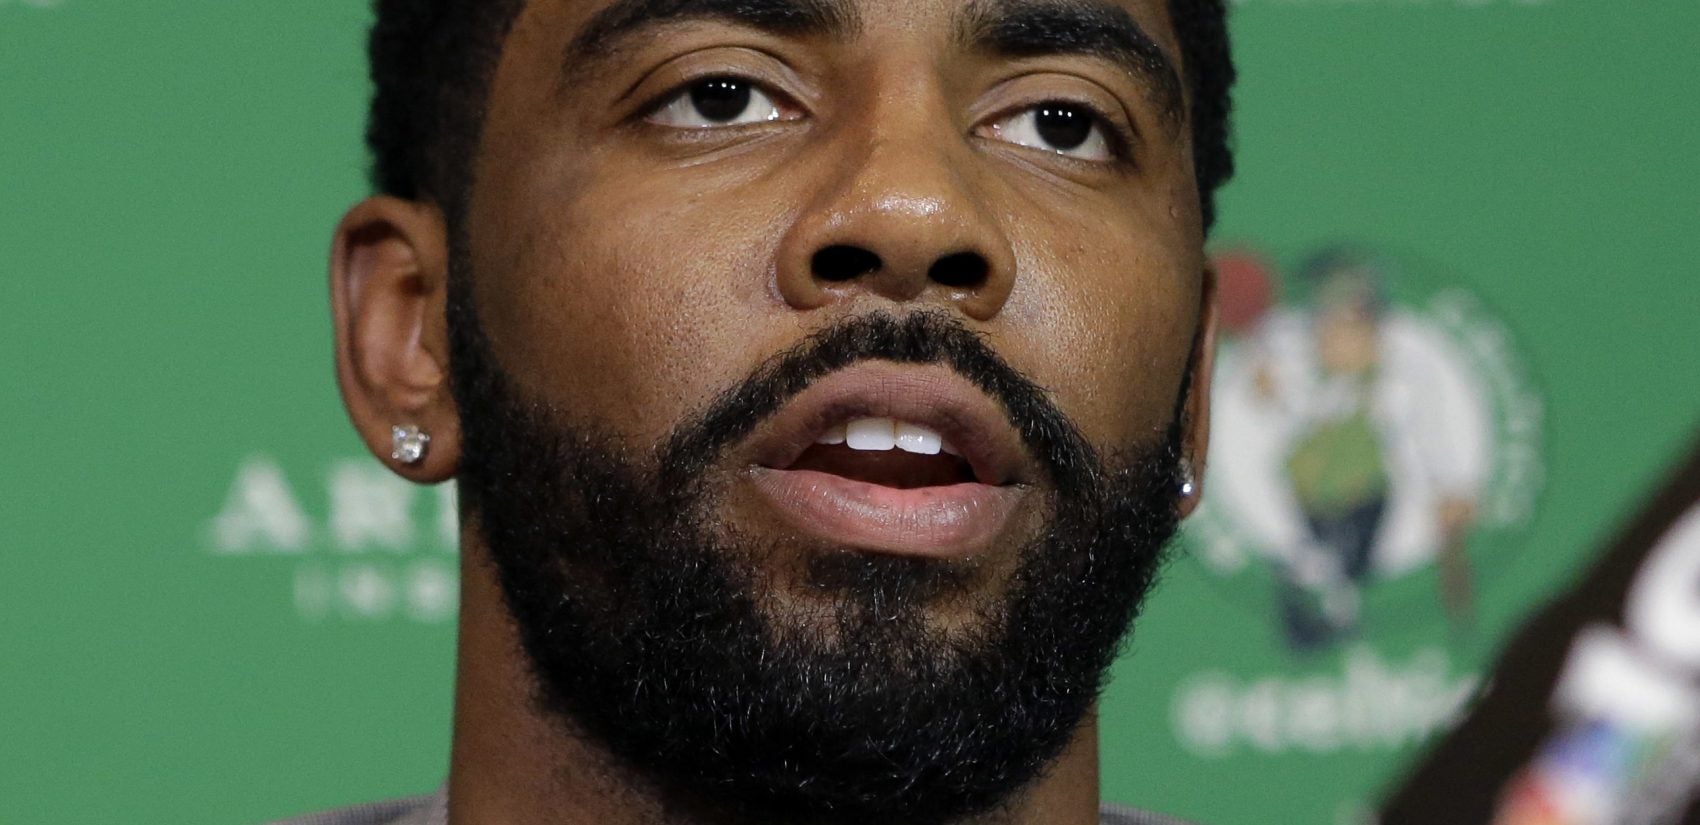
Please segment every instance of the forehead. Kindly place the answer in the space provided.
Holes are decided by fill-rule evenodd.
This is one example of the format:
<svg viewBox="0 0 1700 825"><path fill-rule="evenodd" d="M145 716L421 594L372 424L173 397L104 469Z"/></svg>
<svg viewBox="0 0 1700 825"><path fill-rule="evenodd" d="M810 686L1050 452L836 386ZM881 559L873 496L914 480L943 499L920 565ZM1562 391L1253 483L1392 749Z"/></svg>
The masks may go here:
<svg viewBox="0 0 1700 825"><path fill-rule="evenodd" d="M531 0L524 8L514 29L527 35L509 41L537 45L567 41L559 56L562 68L569 70L591 57L603 57L631 40L657 36L669 25L714 19L785 34L876 45L904 40L952 41L960 46L1014 45L1019 52L1026 42L1038 43L1030 51L1101 52L1100 56L1120 59L1149 83L1178 86L1179 52L1166 0ZM1160 89L1164 94L1178 98L1178 90ZM1110 55L1108 46L1125 53Z"/></svg>
<svg viewBox="0 0 1700 825"><path fill-rule="evenodd" d="M909 23L928 17L970 17L1023 6L1042 6L1059 9L1119 9L1133 16L1143 24L1168 26L1168 0L530 0L524 4L526 13L548 18L557 22L583 22L617 7L628 13L662 16L705 9L740 8L754 14L799 18L830 16L852 21L876 24L887 22Z"/></svg>

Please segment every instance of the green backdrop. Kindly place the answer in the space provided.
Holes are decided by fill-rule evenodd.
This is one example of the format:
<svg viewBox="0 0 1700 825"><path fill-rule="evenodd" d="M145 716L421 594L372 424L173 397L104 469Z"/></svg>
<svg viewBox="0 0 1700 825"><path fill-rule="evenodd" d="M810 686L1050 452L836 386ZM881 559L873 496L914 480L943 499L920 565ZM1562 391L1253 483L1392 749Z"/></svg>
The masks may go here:
<svg viewBox="0 0 1700 825"><path fill-rule="evenodd" d="M393 484L362 451L344 420L332 381L323 264L332 224L363 191L363 4L0 0L0 585L0 823L234 823L434 787L447 764L454 558L441 493ZM1700 4L1675 0L1243 0L1235 8L1239 176L1223 195L1216 245L1251 261L1274 306L1228 337L1225 360L1244 366L1283 352L1265 336L1272 318L1313 319L1318 307L1296 275L1309 252L1343 242L1374 254L1392 312L1429 337L1464 389L1436 402L1481 425L1489 460L1473 477L1477 515L1461 544L1473 587L1471 621L1449 619L1439 607L1440 567L1421 551L1353 588L1359 616L1347 634L1301 651L1284 635L1268 544L1215 490L1142 622L1102 707L1105 795L1212 823L1355 823L1426 736L1445 724L1516 619L1571 577L1690 439L1699 412L1700 170ZM1450 443L1430 426L1413 444Z"/></svg>

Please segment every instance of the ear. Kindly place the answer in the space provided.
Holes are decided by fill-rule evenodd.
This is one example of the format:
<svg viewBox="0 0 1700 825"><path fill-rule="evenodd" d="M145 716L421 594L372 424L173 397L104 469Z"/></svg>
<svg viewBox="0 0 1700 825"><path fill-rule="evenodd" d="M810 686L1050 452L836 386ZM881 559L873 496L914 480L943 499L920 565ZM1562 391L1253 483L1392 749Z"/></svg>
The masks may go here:
<svg viewBox="0 0 1700 825"><path fill-rule="evenodd" d="M370 451L399 475L419 483L436 483L453 477L459 465L459 421L449 389L445 306L448 271L447 231L441 211L431 204L378 195L352 206L336 228L330 260L331 303L335 334L337 379L348 414ZM421 460L410 464L392 457L394 426L414 426L431 437Z"/></svg>
<svg viewBox="0 0 1700 825"><path fill-rule="evenodd" d="M1190 358L1191 370L1188 393L1183 406L1182 458L1191 469L1191 491L1182 493L1177 506L1181 517L1185 518L1195 510L1202 497L1210 429L1210 400L1216 343L1218 306L1216 273L1208 264L1203 273L1197 329Z"/></svg>

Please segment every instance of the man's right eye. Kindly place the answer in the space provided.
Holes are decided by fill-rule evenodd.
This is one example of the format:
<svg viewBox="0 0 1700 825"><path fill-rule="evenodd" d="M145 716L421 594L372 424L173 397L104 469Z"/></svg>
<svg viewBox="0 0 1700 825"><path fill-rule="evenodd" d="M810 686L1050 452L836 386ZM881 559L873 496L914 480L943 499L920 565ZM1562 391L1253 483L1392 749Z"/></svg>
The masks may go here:
<svg viewBox="0 0 1700 825"><path fill-rule="evenodd" d="M650 122L665 126L684 129L702 129L795 119L768 95L751 82L737 77L717 76L696 81L666 100L647 117Z"/></svg>

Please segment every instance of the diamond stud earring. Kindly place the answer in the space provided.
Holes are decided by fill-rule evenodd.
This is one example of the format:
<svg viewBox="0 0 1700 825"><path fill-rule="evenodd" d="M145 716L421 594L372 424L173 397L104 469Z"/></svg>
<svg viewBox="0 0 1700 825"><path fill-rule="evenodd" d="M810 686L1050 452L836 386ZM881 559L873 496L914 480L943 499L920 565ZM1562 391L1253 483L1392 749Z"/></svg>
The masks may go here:
<svg viewBox="0 0 1700 825"><path fill-rule="evenodd" d="M392 426L392 459L408 465L418 464L423 458L431 436L412 425L406 426Z"/></svg>
<svg viewBox="0 0 1700 825"><path fill-rule="evenodd" d="M1191 497L1196 489L1194 470L1190 459L1182 458L1180 462L1180 481L1178 489L1180 497Z"/></svg>

